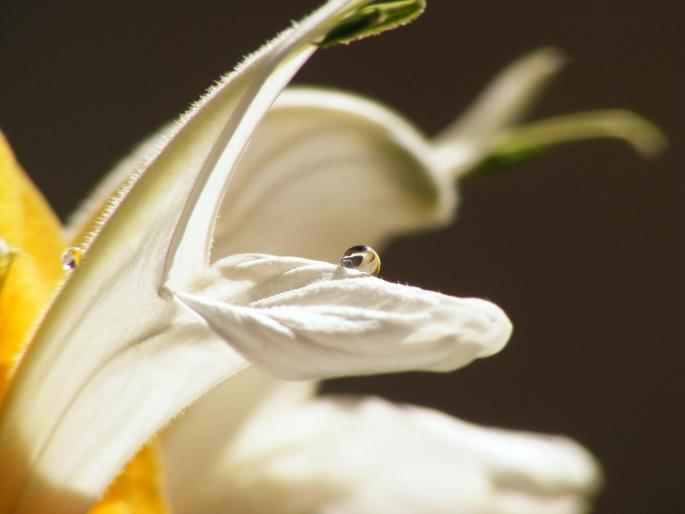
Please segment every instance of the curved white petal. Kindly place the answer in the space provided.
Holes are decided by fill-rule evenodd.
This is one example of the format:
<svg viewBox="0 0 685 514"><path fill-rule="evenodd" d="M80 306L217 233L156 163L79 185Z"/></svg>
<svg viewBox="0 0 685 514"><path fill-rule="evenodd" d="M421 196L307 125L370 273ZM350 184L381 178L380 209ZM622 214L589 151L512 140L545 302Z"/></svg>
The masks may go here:
<svg viewBox="0 0 685 514"><path fill-rule="evenodd" d="M245 425L240 435L222 456L221 465L205 474L201 488L196 490L192 509L179 509L179 514L206 514L219 512L303 514L308 513L337 514L525 514L579 514L585 510L600 481L600 473L595 462L585 449L565 438L479 427L427 409L395 406L379 399L359 401L320 399Z"/></svg>
<svg viewBox="0 0 685 514"><path fill-rule="evenodd" d="M344 249L357 244L381 245L391 236L448 221L453 213L456 201L455 183L441 181L444 175L431 143L405 120L379 104L353 95L313 88L296 88L284 91L257 129L244 158L240 163L222 205L214 236L213 255L215 259L231 254L256 252L278 255L296 255L318 260L334 261Z"/></svg>
<svg viewBox="0 0 685 514"><path fill-rule="evenodd" d="M11 473L0 480L0 513L47 512L76 513L85 511L128 458L167 420L214 384L243 367L245 362L227 346L196 326L178 326L179 307L158 293L164 284L184 285L203 269L208 257L208 242L223 189L256 124L283 87L314 50L314 44L350 10L368 2L357 0L333 0L255 55L217 86L189 113L175 135L116 206L112 206L106 222L90 244L83 264L71 275L44 318L22 362L0 412L0 460Z"/></svg>
<svg viewBox="0 0 685 514"><path fill-rule="evenodd" d="M326 263L298 258L243 254L226 258L212 265L213 273L202 279L194 292L175 292L180 301L206 321L211 328L252 363L281 378L301 380L413 370L448 371L464 366L477 358L490 355L502 349L511 334L511 324L500 308L484 300L456 298L417 288L387 282L367 274Z"/></svg>

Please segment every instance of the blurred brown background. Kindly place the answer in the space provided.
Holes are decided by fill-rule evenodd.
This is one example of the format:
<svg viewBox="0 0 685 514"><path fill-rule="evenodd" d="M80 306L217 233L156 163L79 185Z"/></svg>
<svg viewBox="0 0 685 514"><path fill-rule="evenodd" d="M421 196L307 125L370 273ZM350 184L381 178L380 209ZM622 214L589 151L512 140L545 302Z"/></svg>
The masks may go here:
<svg viewBox="0 0 685 514"><path fill-rule="evenodd" d="M683 80L685 3L674 1L569 0L552 2L431 1L424 17L407 28L344 48L333 48L317 54L296 81L351 89L383 100L433 134L463 109L497 69L526 51L549 43L565 50L573 60L535 113L541 116L594 108L629 107L657 122L672 139L668 152L655 162L645 162L620 143L597 142L564 147L507 175L466 185L458 222L440 232L399 240L383 253L384 277L454 294L491 297L506 309L516 326L515 336L504 353L449 375L412 374L337 381L327 389L381 394L396 400L429 405L480 423L572 435L593 450L603 463L609 479L596 512L617 514L684 513L682 460L685 456L683 405L685 274L682 264L685 254L685 175L680 164L683 157ZM0 0L0 123L25 166L62 216L72 210L101 174L142 137L185 109L212 81L264 41L318 4L317 0L279 1L102 1Z"/></svg>

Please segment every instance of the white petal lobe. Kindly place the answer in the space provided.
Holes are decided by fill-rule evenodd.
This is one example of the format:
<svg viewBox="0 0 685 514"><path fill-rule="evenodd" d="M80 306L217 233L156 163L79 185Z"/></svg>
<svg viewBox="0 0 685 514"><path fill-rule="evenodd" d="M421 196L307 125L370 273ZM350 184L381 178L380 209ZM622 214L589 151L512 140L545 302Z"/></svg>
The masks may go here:
<svg viewBox="0 0 685 514"><path fill-rule="evenodd" d="M356 400L325 397L317 401L301 404L246 425L241 435L222 456L222 465L204 476L204 485L191 509L181 509L180 514L207 514L219 512L303 514L311 512L337 514L578 514L585 511L600 482L600 472L592 456L578 444L566 438L480 427L425 408L397 406L379 399Z"/></svg>
<svg viewBox="0 0 685 514"><path fill-rule="evenodd" d="M248 360L280 378L293 379L323 379L337 376L395 372L408 370L449 371L466 365L475 359L493 354L503 347L511 334L511 325L505 314L495 305L481 299L462 299L384 281L375 277L330 264L303 259L253 255L238 255L221 260L213 266L214 274L201 281L210 284L191 292L175 292L178 299L207 322L210 327Z"/></svg>
<svg viewBox="0 0 685 514"><path fill-rule="evenodd" d="M381 246L391 236L443 223L451 217L456 203L454 183L441 183L440 163L434 159L434 150L429 141L405 120L381 105L354 95L314 88L295 88L284 91L257 129L246 153L236 169L221 207L214 236L213 260L236 253L264 253L278 255L295 255L317 260L336 261L340 251L361 241L375 247Z"/></svg>

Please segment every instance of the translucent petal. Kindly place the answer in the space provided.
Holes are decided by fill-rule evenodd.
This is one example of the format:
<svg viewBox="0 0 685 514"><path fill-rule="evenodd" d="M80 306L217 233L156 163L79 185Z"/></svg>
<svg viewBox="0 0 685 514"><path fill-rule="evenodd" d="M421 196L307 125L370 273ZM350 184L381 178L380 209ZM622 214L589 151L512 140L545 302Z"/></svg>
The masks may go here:
<svg viewBox="0 0 685 514"><path fill-rule="evenodd" d="M284 92L257 129L244 158L239 164L222 205L214 236L213 259L228 255L254 252L281 255L296 255L318 260L336 261L344 249L361 242L375 246L380 245L393 235L434 225L450 220L456 201L454 183L440 183L440 162L433 159L434 151L430 143L405 120L378 104L352 95L318 89L295 88Z"/></svg>

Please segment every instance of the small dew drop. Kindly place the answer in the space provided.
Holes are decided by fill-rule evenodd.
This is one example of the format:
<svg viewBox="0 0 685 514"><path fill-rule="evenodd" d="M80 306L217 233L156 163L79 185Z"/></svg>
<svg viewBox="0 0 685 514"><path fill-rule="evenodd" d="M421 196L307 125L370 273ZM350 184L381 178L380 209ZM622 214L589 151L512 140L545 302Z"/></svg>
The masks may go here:
<svg viewBox="0 0 685 514"><path fill-rule="evenodd" d="M340 261L340 265L348 269L352 269L373 275L378 276L381 268L381 262L378 253L371 247L364 245L357 245L346 250L342 256Z"/></svg>
<svg viewBox="0 0 685 514"><path fill-rule="evenodd" d="M73 270L78 267L81 263L83 259L83 250L78 247L69 247L63 252L62 257L62 265L63 269L68 271Z"/></svg>
<svg viewBox="0 0 685 514"><path fill-rule="evenodd" d="M0 277L2 277L7 271L10 265L11 260L12 256L12 251L10 247L4 239L0 237Z"/></svg>

